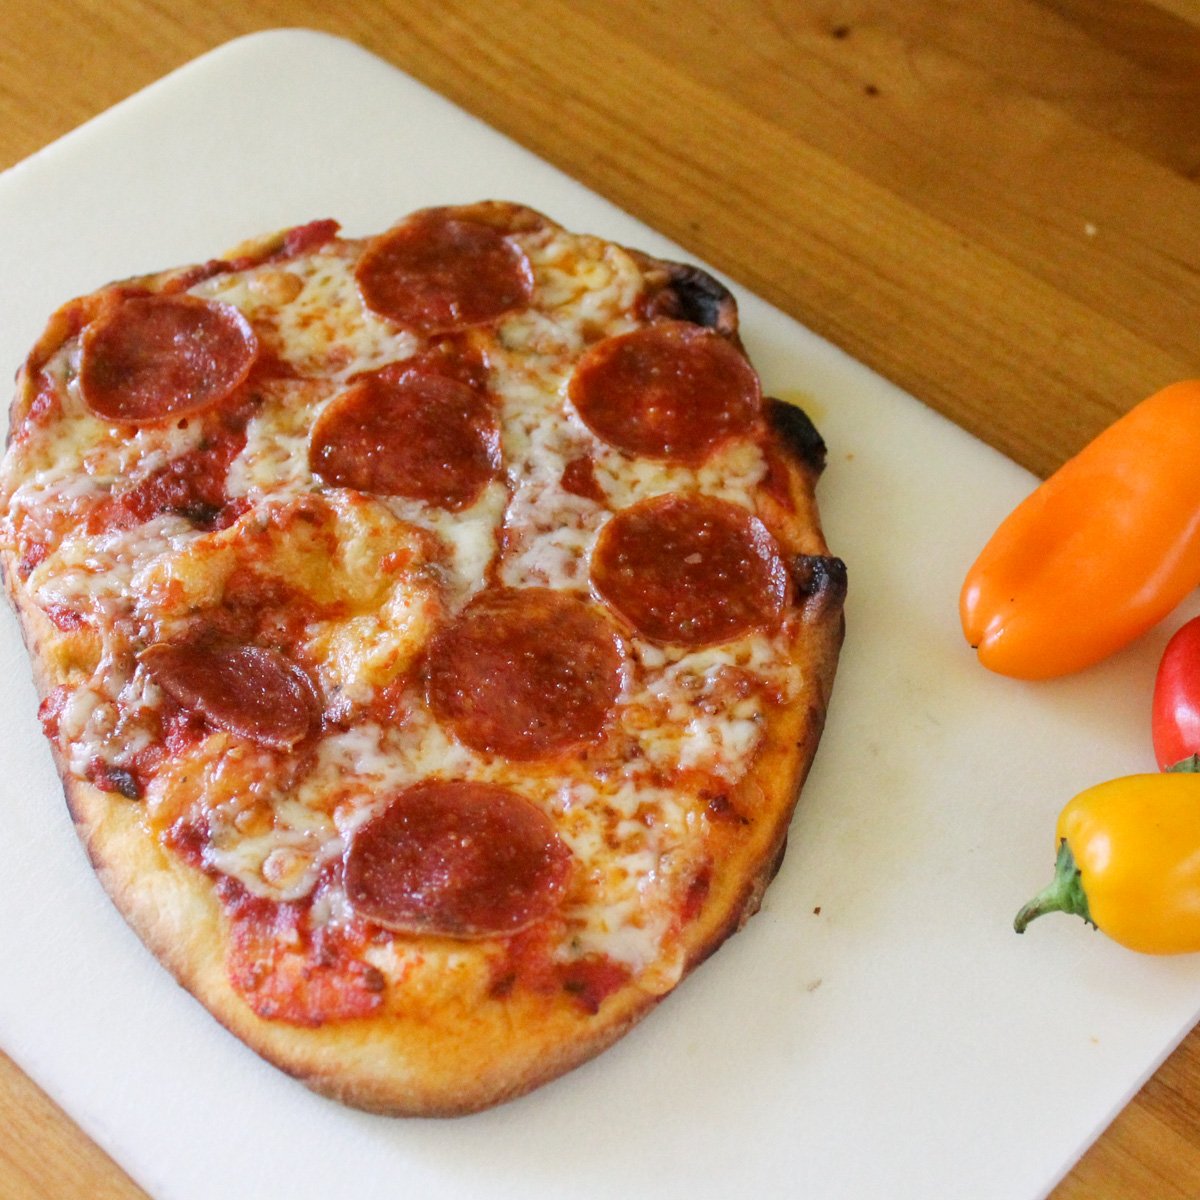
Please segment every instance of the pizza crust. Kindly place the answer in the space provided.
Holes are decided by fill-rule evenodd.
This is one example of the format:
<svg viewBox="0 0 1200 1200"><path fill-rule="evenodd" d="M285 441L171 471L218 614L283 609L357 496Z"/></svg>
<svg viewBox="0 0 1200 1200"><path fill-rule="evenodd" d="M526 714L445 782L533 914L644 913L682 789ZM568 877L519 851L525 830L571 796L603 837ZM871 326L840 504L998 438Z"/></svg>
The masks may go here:
<svg viewBox="0 0 1200 1200"><path fill-rule="evenodd" d="M369 1111L392 1116L453 1116L478 1111L523 1094L597 1054L621 1036L658 998L632 988L606 1001L601 1019L580 1019L570 1004L524 995L462 1018L451 1009L436 1024L392 1014L341 1021L310 1029L259 1018L230 986L226 972L228 924L206 876L177 862L146 836L132 808L115 805L96 789L73 778L67 785L68 800L78 831L102 883L124 917L159 960L216 1018L255 1052L323 1096Z"/></svg>
<svg viewBox="0 0 1200 1200"><path fill-rule="evenodd" d="M616 1041L753 915L782 860L792 813L821 735L843 634L844 568L825 545L814 499L821 460L794 432L778 438L783 479L776 482L776 497L763 497L763 516L792 570L791 657L805 680L797 702L771 711L751 769L723 798L713 826L728 822L728 835L713 840L725 852L715 859L672 951L678 961L665 976L646 970L605 995L594 1014L563 992L548 994L525 988L404 1009L391 995L377 1013L310 1027L259 1017L229 981L230 921L208 873L187 864L148 829L138 802L98 788L73 773L58 746L52 746L77 832L108 895L148 948L215 1017L258 1054L320 1094L367 1111L404 1116L450 1116L475 1112L524 1094L591 1058ZM2 551L3 572L31 658L39 696L44 700L68 677L71 655L88 657L87 634L57 630L25 592L15 546ZM711 314L713 327L737 342L736 315L723 289L696 282L693 269L638 258L660 289L657 305L667 316ZM23 371L12 412L14 430L31 410L35 374L95 310L96 300L84 299L57 313ZM682 278L693 294L681 301L670 300L669 289ZM464 961L486 953L470 941L457 948ZM256 242L255 254L281 246L278 236ZM430 952L445 952L445 939L429 939ZM138 281L155 286L175 273Z"/></svg>

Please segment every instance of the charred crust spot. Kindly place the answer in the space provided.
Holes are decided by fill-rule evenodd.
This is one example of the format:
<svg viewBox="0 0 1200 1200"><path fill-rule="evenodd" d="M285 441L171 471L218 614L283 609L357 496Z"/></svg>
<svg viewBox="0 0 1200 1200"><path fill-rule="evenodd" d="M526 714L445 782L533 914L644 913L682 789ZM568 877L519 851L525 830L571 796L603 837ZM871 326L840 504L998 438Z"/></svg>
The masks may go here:
<svg viewBox="0 0 1200 1200"><path fill-rule="evenodd" d="M766 885L768 886L775 879L782 867L788 846L788 840L786 834L781 841L767 872L766 877Z"/></svg>
<svg viewBox="0 0 1200 1200"><path fill-rule="evenodd" d="M821 612L825 612L840 608L844 601L847 589L847 569L844 561L837 557L818 555L797 555L791 560L790 571L797 606Z"/></svg>
<svg viewBox="0 0 1200 1200"><path fill-rule="evenodd" d="M101 791L119 794L130 800L139 800L142 796L142 790L136 778L129 770L106 763L98 757L89 763L86 774L89 782Z"/></svg>
<svg viewBox="0 0 1200 1200"><path fill-rule="evenodd" d="M706 810L710 819L745 826L751 823L749 818L738 812L731 802L727 793L710 794L705 792L701 792L701 798L706 800Z"/></svg>
<svg viewBox="0 0 1200 1200"><path fill-rule="evenodd" d="M142 790L137 780L131 772L120 768L113 768L110 773L109 777L116 791L125 798L136 801L142 797Z"/></svg>
<svg viewBox="0 0 1200 1200"><path fill-rule="evenodd" d="M517 975L515 971L508 971L493 982L489 990L490 997L501 1000L507 998L512 992L517 981Z"/></svg>
<svg viewBox="0 0 1200 1200"><path fill-rule="evenodd" d="M370 964L364 964L361 971L361 979L363 986L368 992L379 993L384 991L386 984L385 975L377 968Z"/></svg>
<svg viewBox="0 0 1200 1200"><path fill-rule="evenodd" d="M768 423L785 448L800 461L818 474L824 470L827 452L826 444L806 412L801 408L769 396L765 401L765 406Z"/></svg>
<svg viewBox="0 0 1200 1200"><path fill-rule="evenodd" d="M775 849L762 875L758 878L752 891L747 897L745 905L731 932L744 928L749 919L759 912L767 890L781 869L786 853L788 842L786 832Z"/></svg>
<svg viewBox="0 0 1200 1200"><path fill-rule="evenodd" d="M222 506L203 502L198 502L194 504L184 504L174 511L194 525L207 530L212 528L222 513Z"/></svg>
<svg viewBox="0 0 1200 1200"><path fill-rule="evenodd" d="M668 283L653 299L650 315L683 320L715 330L731 340L736 340L738 319L736 302L729 290L705 271L689 264L663 261L662 266L668 274Z"/></svg>
<svg viewBox="0 0 1200 1200"><path fill-rule="evenodd" d="M702 910L711 889L712 877L711 866L705 865L696 874L689 885L683 901L681 915L684 921L694 920Z"/></svg>

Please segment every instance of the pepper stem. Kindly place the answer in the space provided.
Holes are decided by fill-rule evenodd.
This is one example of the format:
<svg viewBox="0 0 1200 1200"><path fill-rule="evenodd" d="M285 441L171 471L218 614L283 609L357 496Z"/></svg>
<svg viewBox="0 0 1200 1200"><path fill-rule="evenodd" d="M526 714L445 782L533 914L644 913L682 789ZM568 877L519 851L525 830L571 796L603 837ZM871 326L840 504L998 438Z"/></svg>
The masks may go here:
<svg viewBox="0 0 1200 1200"><path fill-rule="evenodd" d="M1060 843L1056 861L1054 880L1019 911L1014 921L1014 928L1017 933L1023 933L1031 921L1049 912L1060 911L1081 916L1087 923L1093 924L1086 895L1081 882L1081 875L1066 839Z"/></svg>
<svg viewBox="0 0 1200 1200"><path fill-rule="evenodd" d="M1192 755L1172 765L1165 768L1165 772L1184 773L1200 773L1200 754L1192 754Z"/></svg>

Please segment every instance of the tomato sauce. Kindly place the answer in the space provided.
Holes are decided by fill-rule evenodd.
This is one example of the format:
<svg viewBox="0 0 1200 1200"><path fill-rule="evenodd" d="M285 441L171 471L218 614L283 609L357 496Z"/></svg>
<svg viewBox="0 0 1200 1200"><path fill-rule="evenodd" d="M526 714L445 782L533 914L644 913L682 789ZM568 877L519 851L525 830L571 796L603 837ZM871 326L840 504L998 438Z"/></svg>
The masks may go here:
<svg viewBox="0 0 1200 1200"><path fill-rule="evenodd" d="M787 512L795 512L795 507L788 468L781 455L772 447L768 446L763 450L767 469L766 474L760 486L768 494Z"/></svg>
<svg viewBox="0 0 1200 1200"><path fill-rule="evenodd" d="M38 428L49 424L61 410L61 402L55 382L44 370L37 375L35 394L24 417L14 429L12 437L14 442L23 442Z"/></svg>
<svg viewBox="0 0 1200 1200"><path fill-rule="evenodd" d="M209 841L209 829L206 821L187 818L182 818L163 833L162 840L163 845L178 855L183 862L197 870L205 870L204 853Z"/></svg>
<svg viewBox="0 0 1200 1200"><path fill-rule="evenodd" d="M250 411L245 408L239 412L217 415L207 420L203 438L194 449L177 457L127 490L112 495L93 512L88 522L88 532L95 534L111 530L131 529L157 516L170 513L184 517L200 529L211 531L227 528L250 506L243 498L229 498L226 489L226 479L231 464L244 447Z"/></svg>
<svg viewBox="0 0 1200 1200"><path fill-rule="evenodd" d="M570 460L563 471L561 485L564 491L595 502L599 504L607 504L607 498L595 475L594 464L589 456L580 456Z"/></svg>
<svg viewBox="0 0 1200 1200"><path fill-rule="evenodd" d="M49 546L43 542L27 540L22 538L20 544L20 558L18 564L18 573L22 579L26 579L38 565L45 560L49 553Z"/></svg>
<svg viewBox="0 0 1200 1200"><path fill-rule="evenodd" d="M59 723L62 712L71 696L74 689L67 685L59 685L52 690L41 703L38 710L38 717L41 723L46 737L52 742L56 742L59 734Z"/></svg>
<svg viewBox="0 0 1200 1200"><path fill-rule="evenodd" d="M538 926L507 939L503 956L493 964L491 995L501 1000L519 987L546 995L565 993L589 1015L595 1015L605 999L625 984L632 974L628 967L600 954L589 954L570 962L556 962L550 956L550 942L544 926Z"/></svg>
<svg viewBox="0 0 1200 1200"><path fill-rule="evenodd" d="M84 626L84 618L78 611L62 604L48 604L43 607L43 612L56 628L65 633L76 631Z"/></svg>
<svg viewBox="0 0 1200 1200"><path fill-rule="evenodd" d="M386 981L381 971L360 957L369 943L369 932L361 922L312 928L308 902L275 902L254 897L239 884L225 877L216 886L231 923L231 947L227 966L231 983L258 1016L313 1028L328 1022L366 1016L381 1008Z"/></svg>

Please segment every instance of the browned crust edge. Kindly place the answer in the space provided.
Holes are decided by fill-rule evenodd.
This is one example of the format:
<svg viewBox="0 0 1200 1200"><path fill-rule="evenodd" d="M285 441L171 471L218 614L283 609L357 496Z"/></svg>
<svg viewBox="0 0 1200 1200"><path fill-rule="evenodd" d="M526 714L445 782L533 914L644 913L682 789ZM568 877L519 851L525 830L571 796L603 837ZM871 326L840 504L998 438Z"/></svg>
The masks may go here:
<svg viewBox="0 0 1200 1200"><path fill-rule="evenodd" d="M570 1003L518 996L494 1005L495 1013L434 1032L396 1017L355 1019L310 1029L259 1018L229 983L225 967L228 925L208 877L173 857L143 828L136 803L100 790L70 774L57 748L51 745L76 829L107 895L152 953L216 1018L257 1054L322 1095L365 1110L394 1116L451 1116L468 1114L519 1097L594 1057L620 1038L663 998L632 982L606 998L596 1016L583 1015ZM797 596L802 616L794 653L809 671L806 704L774 713L755 767L734 792L734 804L767 814L731 860L717 866L700 914L683 932L684 978L754 915L783 858L791 818L822 733L844 631L841 595L819 597ZM805 532L799 541L785 532L780 542L790 555L828 556L815 505L816 464L782 441L795 520L784 523ZM40 649L47 636L57 636L43 614L24 597L12 552L4 551L0 563L30 657L39 698L54 686ZM60 314L72 310L70 304L53 317L20 377L12 409L14 423L25 415L33 371L71 331ZM488 214L498 220L527 220L520 206L495 205ZM138 280L146 286L176 273ZM736 309L729 335L736 339ZM270 235L254 244L274 245Z"/></svg>

